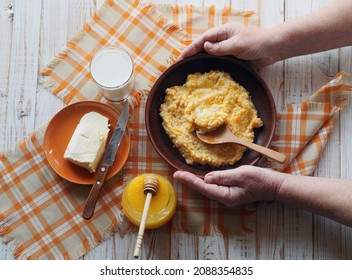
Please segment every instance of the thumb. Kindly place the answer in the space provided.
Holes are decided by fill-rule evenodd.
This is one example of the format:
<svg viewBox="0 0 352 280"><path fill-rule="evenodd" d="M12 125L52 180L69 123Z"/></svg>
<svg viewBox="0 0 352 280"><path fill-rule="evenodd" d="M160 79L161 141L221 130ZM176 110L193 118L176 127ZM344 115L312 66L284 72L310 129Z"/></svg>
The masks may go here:
<svg viewBox="0 0 352 280"><path fill-rule="evenodd" d="M228 169L230 170L214 171L209 173L204 177L204 181L208 184L213 184L222 185L226 186L237 185L239 181L238 171L235 169Z"/></svg>
<svg viewBox="0 0 352 280"><path fill-rule="evenodd" d="M214 55L219 55L217 56L223 55L227 55L234 54L234 47L230 39L218 42L210 42L208 41L204 43L204 50L208 53Z"/></svg>

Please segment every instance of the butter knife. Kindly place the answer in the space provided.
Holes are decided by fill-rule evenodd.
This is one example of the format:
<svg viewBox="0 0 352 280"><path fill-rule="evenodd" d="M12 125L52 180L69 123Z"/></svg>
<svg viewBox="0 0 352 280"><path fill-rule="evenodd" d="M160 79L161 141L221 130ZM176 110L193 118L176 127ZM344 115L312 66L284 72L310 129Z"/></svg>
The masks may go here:
<svg viewBox="0 0 352 280"><path fill-rule="evenodd" d="M113 164L118 149L125 131L127 125L129 113L129 106L127 101L123 108L107 148L102 161L97 172L96 180L95 181L88 196L82 215L84 219L88 220L93 216L97 200L100 192L102 188L108 172L110 168Z"/></svg>

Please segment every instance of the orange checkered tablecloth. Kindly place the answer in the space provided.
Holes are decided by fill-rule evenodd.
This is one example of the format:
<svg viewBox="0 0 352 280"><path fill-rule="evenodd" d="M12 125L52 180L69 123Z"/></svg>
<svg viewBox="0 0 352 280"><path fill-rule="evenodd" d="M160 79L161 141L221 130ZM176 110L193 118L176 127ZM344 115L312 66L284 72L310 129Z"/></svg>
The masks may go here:
<svg viewBox="0 0 352 280"><path fill-rule="evenodd" d="M318 163L325 146L332 132L335 123L338 116L338 112L349 104L352 88L351 84L352 78L350 74L343 72L339 72L336 77L313 94L306 100L298 104L289 104L282 108L278 116L277 127L272 144L271 145L273 149L283 153L287 156L286 163L282 164L272 161L268 163L267 167L280 171L296 175L312 175L314 170Z"/></svg>
<svg viewBox="0 0 352 280"><path fill-rule="evenodd" d="M148 139L144 124L144 107L148 92L151 86L164 70L172 63L191 40L212 26L217 26L227 22L255 26L259 23L256 13L228 8L218 8L214 6L203 9L192 6L155 6L139 1L124 0L116 1L109 0L102 6L67 45L65 49L41 72L44 76L43 83L51 92L64 100L66 104L82 100L102 100L102 96L97 87L91 80L88 69L89 62L96 51L107 45L120 45L130 51L136 67L136 79L133 102L135 107L128 125L131 136L131 151L127 162L122 171L107 183L97 204L95 215L89 222L80 217L90 188L82 188L59 177L49 166L42 147L45 124L19 143L16 151L0 153L0 234L13 250L16 258L25 259L76 259L104 240L116 231L126 231L133 228L126 220L121 209L121 199L124 186L134 176L147 172L155 172L168 178L174 185L177 195L178 207L173 219L164 228L168 231L179 231L205 235L216 234L239 234L250 229L250 218L256 211L249 206L227 208L214 201L210 201L172 179L173 170L154 151ZM288 106L279 117L279 124L273 148L288 154L290 161L284 166L278 166L271 162L271 167L296 174L311 174L318 160L324 145L330 134L336 112L346 104L345 94L350 92L350 87L345 84L350 75L342 73L336 79L319 91L312 100L307 100L301 104ZM309 119L314 120L314 128L310 125ZM340 97L332 100L331 95Z"/></svg>

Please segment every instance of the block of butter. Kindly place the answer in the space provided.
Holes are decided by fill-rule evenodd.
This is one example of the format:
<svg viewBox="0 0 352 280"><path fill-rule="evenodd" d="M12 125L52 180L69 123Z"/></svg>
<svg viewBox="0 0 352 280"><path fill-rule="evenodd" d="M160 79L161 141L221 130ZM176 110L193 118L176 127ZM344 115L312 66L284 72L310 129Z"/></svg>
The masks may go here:
<svg viewBox="0 0 352 280"><path fill-rule="evenodd" d="M65 159L77 165L85 168L91 173L95 172L98 165L105 151L109 130L109 119L102 115L96 112L91 112L86 114L82 117L73 134L65 151L64 156Z"/></svg>

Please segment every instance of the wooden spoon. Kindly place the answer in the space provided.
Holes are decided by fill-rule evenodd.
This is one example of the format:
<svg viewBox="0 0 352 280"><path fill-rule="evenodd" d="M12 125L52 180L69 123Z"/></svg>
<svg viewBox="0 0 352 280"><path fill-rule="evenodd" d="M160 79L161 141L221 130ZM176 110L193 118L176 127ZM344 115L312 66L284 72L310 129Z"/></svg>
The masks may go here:
<svg viewBox="0 0 352 280"><path fill-rule="evenodd" d="M278 162L283 163L286 159L285 155L275 151L253 143L241 139L236 136L230 131L226 125L224 125L213 131L205 133L202 133L198 131L196 132L199 139L204 142L210 144L233 143L235 143L246 147L258 153Z"/></svg>

